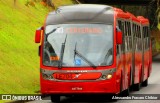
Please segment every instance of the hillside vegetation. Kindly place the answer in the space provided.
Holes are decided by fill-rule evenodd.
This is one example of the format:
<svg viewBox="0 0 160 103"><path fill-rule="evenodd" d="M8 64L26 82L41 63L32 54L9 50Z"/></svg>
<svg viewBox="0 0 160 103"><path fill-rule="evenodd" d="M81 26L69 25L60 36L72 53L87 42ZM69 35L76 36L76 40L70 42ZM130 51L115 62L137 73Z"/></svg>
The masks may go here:
<svg viewBox="0 0 160 103"><path fill-rule="evenodd" d="M39 90L40 89L39 84L39 64L38 49L38 45L34 43L34 35L35 31L38 27L42 26L45 17L51 9L48 9L48 7L43 6L40 2L36 2L33 7L32 5L27 6L25 5L27 0L16 0L16 2L14 5L14 0L0 0L0 94L32 94ZM63 5L73 4L72 0L54 0L53 4L54 3L56 7Z"/></svg>

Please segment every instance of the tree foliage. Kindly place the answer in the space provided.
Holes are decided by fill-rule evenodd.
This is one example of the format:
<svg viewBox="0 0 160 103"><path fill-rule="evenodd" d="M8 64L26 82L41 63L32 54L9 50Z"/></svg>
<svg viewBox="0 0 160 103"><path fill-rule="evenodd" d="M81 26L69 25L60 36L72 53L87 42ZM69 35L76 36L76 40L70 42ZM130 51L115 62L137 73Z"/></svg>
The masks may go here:
<svg viewBox="0 0 160 103"><path fill-rule="evenodd" d="M42 0L42 2L43 2L48 6L53 8L54 10L55 8L55 7L52 1L53 0Z"/></svg>
<svg viewBox="0 0 160 103"><path fill-rule="evenodd" d="M157 27L160 31L160 0L157 0L157 23L158 21L157 25L158 23Z"/></svg>
<svg viewBox="0 0 160 103"><path fill-rule="evenodd" d="M36 0L27 0L25 5L27 6L31 6L35 7L35 4Z"/></svg>

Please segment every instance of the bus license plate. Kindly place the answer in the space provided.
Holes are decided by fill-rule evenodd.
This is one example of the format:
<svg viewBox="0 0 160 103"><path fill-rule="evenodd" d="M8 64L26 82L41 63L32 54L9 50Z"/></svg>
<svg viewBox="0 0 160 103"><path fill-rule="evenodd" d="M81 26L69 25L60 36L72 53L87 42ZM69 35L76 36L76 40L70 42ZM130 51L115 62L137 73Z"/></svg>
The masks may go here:
<svg viewBox="0 0 160 103"><path fill-rule="evenodd" d="M70 80L74 79L74 78L76 74L70 73L55 73L54 76L55 79L64 80Z"/></svg>

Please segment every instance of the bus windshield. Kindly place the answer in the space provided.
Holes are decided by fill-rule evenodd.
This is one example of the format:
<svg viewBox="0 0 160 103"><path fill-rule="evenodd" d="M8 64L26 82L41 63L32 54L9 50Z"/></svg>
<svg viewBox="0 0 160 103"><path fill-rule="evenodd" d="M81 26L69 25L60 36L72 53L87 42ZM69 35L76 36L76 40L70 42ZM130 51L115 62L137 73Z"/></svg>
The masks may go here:
<svg viewBox="0 0 160 103"><path fill-rule="evenodd" d="M64 67L77 67L88 66L92 67L101 66L107 66L112 64L113 60L113 33L113 25L101 24L60 24L56 25L47 25L45 29L44 41L43 54L43 64L47 66Z"/></svg>

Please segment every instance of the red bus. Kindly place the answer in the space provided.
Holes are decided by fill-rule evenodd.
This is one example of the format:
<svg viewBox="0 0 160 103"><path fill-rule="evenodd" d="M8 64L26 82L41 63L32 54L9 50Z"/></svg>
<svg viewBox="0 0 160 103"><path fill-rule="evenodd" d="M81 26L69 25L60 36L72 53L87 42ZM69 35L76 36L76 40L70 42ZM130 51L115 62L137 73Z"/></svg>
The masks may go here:
<svg viewBox="0 0 160 103"><path fill-rule="evenodd" d="M64 6L60 7L55 11L49 13L42 27L36 30L35 41L37 43L41 43L39 47L40 63L40 85L42 94L50 94L52 102L55 101L60 101L60 96L65 95L88 94L118 94L122 93L129 96L129 90L139 90L141 86L148 86L148 77L150 76L151 70L152 59L150 34L149 23L148 19L141 16L136 17L132 14L124 11L120 9L105 5L78 4L78 5Z"/></svg>

